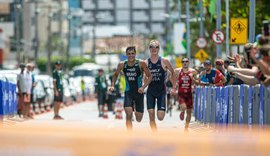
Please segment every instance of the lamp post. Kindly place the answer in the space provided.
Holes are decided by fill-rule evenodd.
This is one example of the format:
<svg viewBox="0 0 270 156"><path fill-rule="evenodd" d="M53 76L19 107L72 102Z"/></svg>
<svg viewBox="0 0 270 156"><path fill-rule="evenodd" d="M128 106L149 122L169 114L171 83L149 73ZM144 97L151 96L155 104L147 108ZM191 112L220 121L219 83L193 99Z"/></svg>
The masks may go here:
<svg viewBox="0 0 270 156"><path fill-rule="evenodd" d="M34 45L35 51L34 55L35 61L38 57L39 46L39 42L38 27L39 27L38 22L38 17L40 10L39 10L37 1L35 1L34 5L35 3L35 32Z"/></svg>
<svg viewBox="0 0 270 156"><path fill-rule="evenodd" d="M47 53L48 58L47 67L47 73L50 74L52 73L51 62L52 47L51 43L52 39L51 41L52 37L51 39L52 36L51 31L51 24L53 16L53 13L51 13L51 7L49 7L48 10L49 14L48 19L48 25L47 30L48 34L47 49L48 52Z"/></svg>
<svg viewBox="0 0 270 156"><path fill-rule="evenodd" d="M21 57L20 46L20 24L21 18L20 20L21 12L21 4L16 4L15 7L15 11L16 17L15 15L15 20L16 24L15 22L16 32L15 31L16 35L15 33L16 36L16 47L17 59L18 65L21 61Z"/></svg>
<svg viewBox="0 0 270 156"><path fill-rule="evenodd" d="M70 44L71 40L70 42L71 34L71 24L72 16L70 12L70 10L67 17L68 21L68 32L67 39L68 37L67 47L66 62L66 67L65 65L67 71L68 68L70 54Z"/></svg>
<svg viewBox="0 0 270 156"><path fill-rule="evenodd" d="M96 26L97 18L95 14L94 16L94 20L92 32L93 36L92 42L93 40L92 45L92 59L96 60L95 59L96 51Z"/></svg>

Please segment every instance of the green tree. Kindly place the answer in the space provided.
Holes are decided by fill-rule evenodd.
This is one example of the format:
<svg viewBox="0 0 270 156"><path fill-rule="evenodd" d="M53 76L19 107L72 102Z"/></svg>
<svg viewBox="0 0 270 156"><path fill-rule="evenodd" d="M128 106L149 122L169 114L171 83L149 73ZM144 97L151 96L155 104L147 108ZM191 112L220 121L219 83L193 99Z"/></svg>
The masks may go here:
<svg viewBox="0 0 270 156"><path fill-rule="evenodd" d="M215 5L214 5L216 0L203 0L204 14L205 19L204 24L205 31L204 33L208 43L207 47L203 49L214 59L216 55L216 50L215 43L212 41L211 36L212 32L216 29ZM256 34L260 34L263 20L270 20L270 0L256 0ZM230 18L249 18L249 0L229 0L230 6ZM193 58L195 54L199 49L196 45L196 41L199 36L199 20L195 22L190 23L191 33L190 31L191 41L191 55ZM189 0L190 4L190 14L191 18L199 18L199 0L195 0L193 1ZM221 6L222 4L222 26L221 31L225 32L226 24L225 0L223 0ZM173 11L177 11L177 6L178 0L172 0L171 2L173 3L171 8ZM185 9L186 0L181 0L181 6L182 14L185 14L186 7ZM183 18L181 22L186 22ZM223 44L224 47L221 49L225 49L225 44Z"/></svg>

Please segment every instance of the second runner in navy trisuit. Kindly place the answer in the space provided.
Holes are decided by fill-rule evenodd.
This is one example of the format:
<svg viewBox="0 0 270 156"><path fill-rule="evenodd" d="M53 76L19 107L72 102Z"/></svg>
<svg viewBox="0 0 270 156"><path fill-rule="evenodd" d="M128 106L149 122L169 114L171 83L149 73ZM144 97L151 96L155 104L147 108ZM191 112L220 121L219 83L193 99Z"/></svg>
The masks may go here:
<svg viewBox="0 0 270 156"><path fill-rule="evenodd" d="M158 120L163 120L165 115L166 107L166 84L165 84L167 69L171 74L171 81L173 85L173 87L171 91L172 94L175 94L176 84L176 80L174 70L171 64L168 59L167 59L160 57L158 53L160 44L157 40L151 40L149 46L150 54L150 58L146 60L146 62L150 71L152 75L152 80L148 87L147 92L147 107L149 115L150 121L150 126L153 132L157 130L157 128L155 120L155 106L157 103L157 116Z"/></svg>

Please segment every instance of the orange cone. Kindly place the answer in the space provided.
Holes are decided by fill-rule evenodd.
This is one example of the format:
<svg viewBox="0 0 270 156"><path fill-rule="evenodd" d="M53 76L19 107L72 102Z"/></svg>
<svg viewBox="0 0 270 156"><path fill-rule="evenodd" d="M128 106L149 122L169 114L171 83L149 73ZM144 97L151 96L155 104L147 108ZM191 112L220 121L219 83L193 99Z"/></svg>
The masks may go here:
<svg viewBox="0 0 270 156"><path fill-rule="evenodd" d="M45 111L48 112L51 110L51 109L50 105L46 105L45 107Z"/></svg>
<svg viewBox="0 0 270 156"><path fill-rule="evenodd" d="M115 106L116 108L115 113L116 111L115 115L115 119L123 119L122 112L122 106L121 102L118 101Z"/></svg>
<svg viewBox="0 0 270 156"><path fill-rule="evenodd" d="M34 113L36 114L39 114L40 113L38 103L35 103L34 106L34 111L35 109Z"/></svg>
<svg viewBox="0 0 270 156"><path fill-rule="evenodd" d="M45 112L45 108L44 103L41 103L40 106L40 112L43 113Z"/></svg>
<svg viewBox="0 0 270 156"><path fill-rule="evenodd" d="M34 114L33 105L31 103L29 104L30 106L29 114L27 115L33 116Z"/></svg>
<svg viewBox="0 0 270 156"><path fill-rule="evenodd" d="M115 105L115 119L119 119L119 111L117 105Z"/></svg>
<svg viewBox="0 0 270 156"><path fill-rule="evenodd" d="M103 117L104 119L108 119L108 108L107 104L105 104L103 110Z"/></svg>

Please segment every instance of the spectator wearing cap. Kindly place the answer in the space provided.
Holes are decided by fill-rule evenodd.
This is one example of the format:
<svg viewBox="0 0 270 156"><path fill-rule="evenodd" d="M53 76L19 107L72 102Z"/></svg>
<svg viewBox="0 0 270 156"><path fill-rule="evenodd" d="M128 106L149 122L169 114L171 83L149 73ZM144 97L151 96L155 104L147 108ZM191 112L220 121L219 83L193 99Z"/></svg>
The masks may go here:
<svg viewBox="0 0 270 156"><path fill-rule="evenodd" d="M63 102L63 73L61 69L61 60L60 62L59 60L55 62L55 68L52 74L53 78L54 92L54 115L53 119L58 120L64 119L59 115L59 113L60 107Z"/></svg>
<svg viewBox="0 0 270 156"><path fill-rule="evenodd" d="M104 106L106 102L106 96L108 84L107 83L106 77L105 77L103 69L99 69L98 72L98 74L95 79L95 93L97 97L98 101L98 105L99 117L103 117L103 114Z"/></svg>
<svg viewBox="0 0 270 156"><path fill-rule="evenodd" d="M208 79L206 79L206 75L201 73L205 70L204 65L205 64L201 64L199 68L200 69L198 73L199 73L198 76L200 81L199 84L203 86L209 85Z"/></svg>
<svg viewBox="0 0 270 156"><path fill-rule="evenodd" d="M210 60L206 60L204 63L205 69L200 75L205 75L207 80L209 83L209 85L218 86L224 86L225 81L226 83L226 78L224 76L218 69L212 68L212 64L211 64Z"/></svg>

